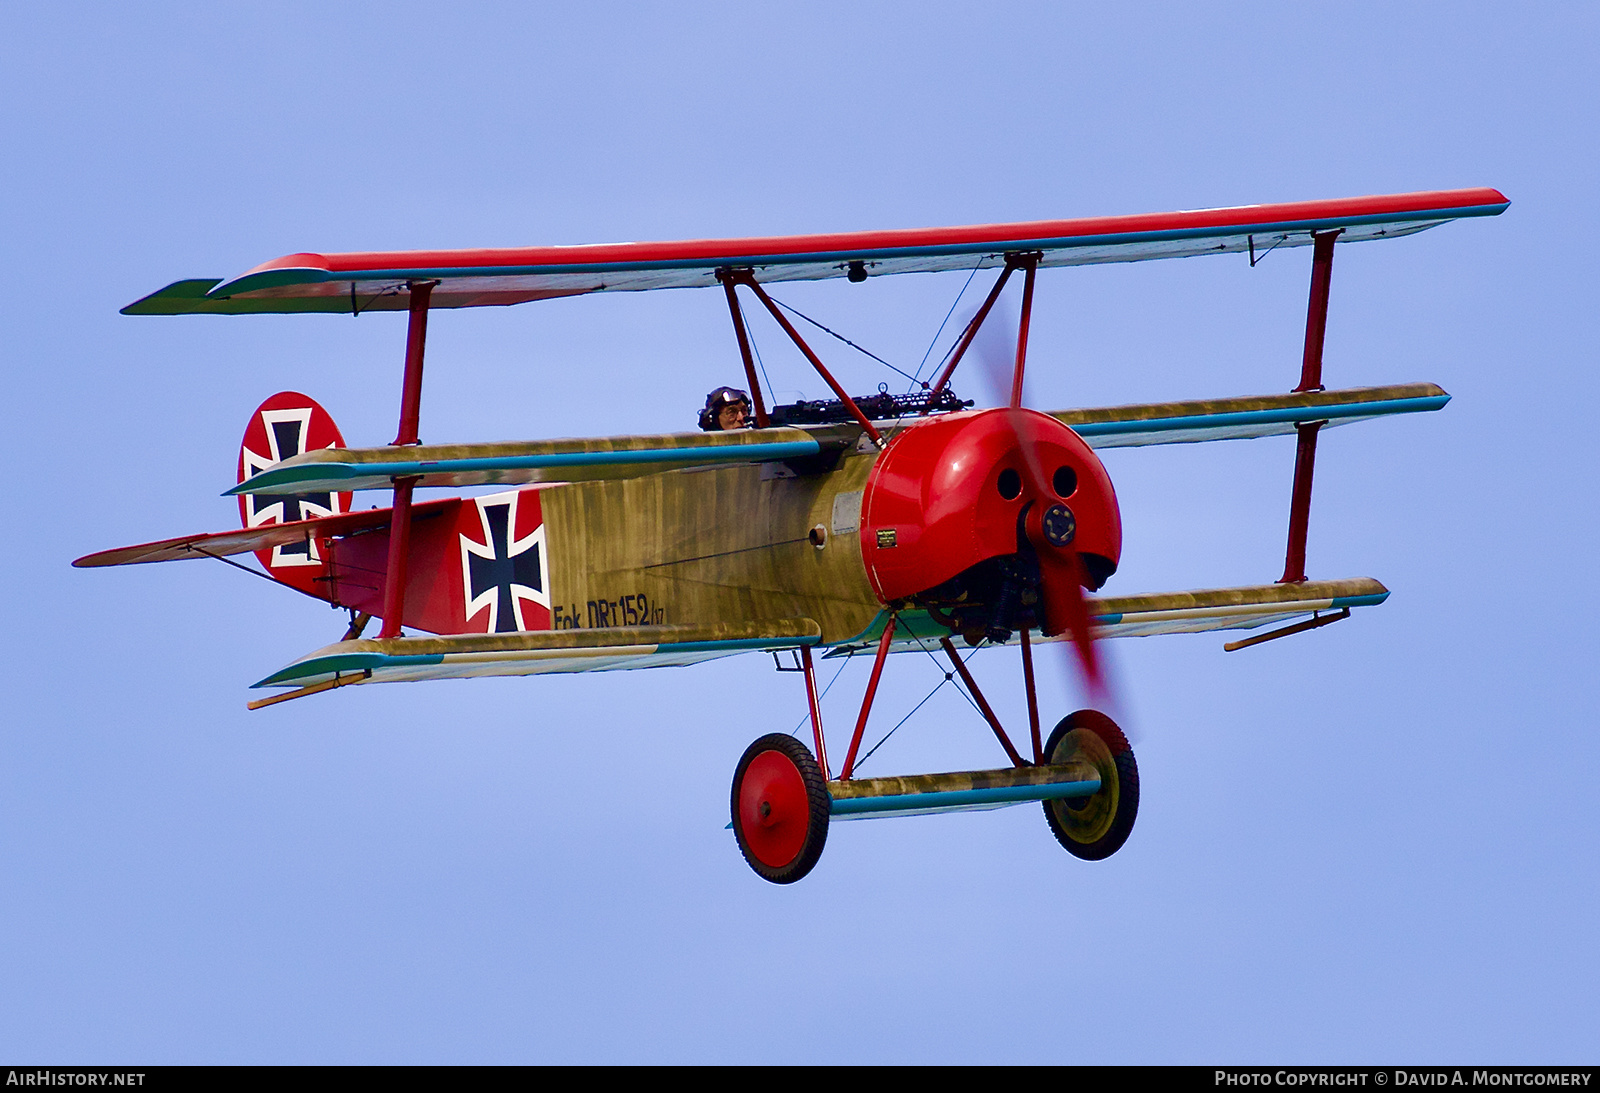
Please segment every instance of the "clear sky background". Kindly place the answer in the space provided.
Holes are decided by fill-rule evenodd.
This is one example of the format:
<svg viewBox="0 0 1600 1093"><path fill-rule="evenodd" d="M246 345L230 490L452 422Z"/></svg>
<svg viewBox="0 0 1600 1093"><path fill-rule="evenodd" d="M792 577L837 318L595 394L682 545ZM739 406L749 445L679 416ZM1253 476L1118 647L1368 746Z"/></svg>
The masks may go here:
<svg viewBox="0 0 1600 1093"><path fill-rule="evenodd" d="M1585 4L1100 5L286 5L6 5L0 12L0 324L4 700L0 700L0 1058L33 1062L789 1061L794 1062L1593 1062L1599 1022L1595 512L1597 9ZM278 389L314 394L358 445L392 438L405 331L401 315L124 318L117 308L180 277L224 277L291 251L514 245L849 230L1144 212L1480 185L1500 187L1514 203L1505 215L1337 251L1326 357L1330 386L1433 380L1456 396L1442 413L1332 430L1320 445L1309 560L1313 577L1376 576L1394 595L1337 627L1230 655L1218 635L1127 640L1113 648L1141 764L1142 812L1126 849L1098 865L1066 856L1036 809L835 826L817 871L786 889L756 879L726 829L729 778L746 743L803 716L802 686L757 655L682 670L354 688L247 714L247 684L340 634L333 611L211 562L75 572L70 559L109 546L237 525L228 487L247 414ZM423 439L478 440L687 429L708 388L740 376L721 294L678 290L438 314L431 321ZM1301 248L1250 266L1242 256L1049 271L1039 276L1029 398L1042 408L1285 391L1297 381L1310 253ZM1107 452L1123 505L1127 551L1108 593L1265 583L1280 575L1294 442L1281 439ZM779 295L897 363L916 363L962 284L960 274L783 287ZM865 768L879 774L996 765L993 739L947 688ZM822 388L764 318L754 329L777 387L818 397ZM923 657L893 661L878 708L895 720L938 679ZM993 651L974 662L1004 721L1025 725L1015 657ZM842 736L866 672L857 660L829 696L825 716ZM894 377L834 343L819 345L858 391ZM1052 721L1082 701L1065 675L1049 676L1043 702Z"/></svg>

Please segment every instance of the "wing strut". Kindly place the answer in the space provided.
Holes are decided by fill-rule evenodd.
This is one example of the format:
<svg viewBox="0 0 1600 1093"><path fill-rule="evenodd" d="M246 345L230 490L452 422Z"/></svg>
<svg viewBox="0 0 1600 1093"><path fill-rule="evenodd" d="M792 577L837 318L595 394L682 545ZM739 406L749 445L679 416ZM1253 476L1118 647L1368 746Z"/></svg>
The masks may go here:
<svg viewBox="0 0 1600 1093"><path fill-rule="evenodd" d="M949 360L930 393L928 407L932 407L958 365L999 296L1016 265L1009 253L1002 271L984 302L969 322Z"/></svg>
<svg viewBox="0 0 1600 1093"><path fill-rule="evenodd" d="M878 447L882 448L885 442L879 431L860 409L854 400L837 381L755 279L751 270L746 267L719 271L719 277L726 275L727 282L743 284L749 287L836 395ZM731 297L732 291L731 284L728 290Z"/></svg>
<svg viewBox="0 0 1600 1093"><path fill-rule="evenodd" d="M1021 408L1025 365L1031 318L1031 311L1036 272L1043 253L1033 252L1018 258L1025 271L1013 380L1009 406L1014 410Z"/></svg>
<svg viewBox="0 0 1600 1093"><path fill-rule="evenodd" d="M940 644L964 682L984 718L996 736L1015 767L1021 768L1029 765L1016 750L992 709L980 691L976 682L947 635L946 636L940 639Z"/></svg>
<svg viewBox="0 0 1600 1093"><path fill-rule="evenodd" d="M1005 256L1005 266L988 296L970 321L949 360L930 392L928 406L932 407L975 337L999 296L1013 270L1020 268L1026 270L1022 321L1019 328L1018 356L1014 376L1013 408L1020 405L1021 372L1024 364L1034 277L1039 264L1043 257L1042 252L1008 252Z"/></svg>
<svg viewBox="0 0 1600 1093"><path fill-rule="evenodd" d="M819 699L812 656L808 644L800 647L800 655L807 692L809 712L816 748L816 759L826 781L832 779L827 756L821 718Z"/></svg>
<svg viewBox="0 0 1600 1093"><path fill-rule="evenodd" d="M897 616L891 614L888 619L877 650L859 716L840 776L840 781L848 781L851 776L886 658L891 646L896 627Z"/></svg>
<svg viewBox="0 0 1600 1093"><path fill-rule="evenodd" d="M1301 380L1293 392L1300 393L1323 390L1322 364L1334 248L1340 230L1315 234ZM1325 420L1296 424L1298 435L1284 574L1277 583L1297 583L1306 581L1306 548L1317 436Z"/></svg>
<svg viewBox="0 0 1600 1093"><path fill-rule="evenodd" d="M417 477L398 477L393 479L393 504L384 589L382 639L400 637L408 569L412 498ZM438 280L409 282L409 319L399 425L394 445L419 445L420 402L428 310L432 290Z"/></svg>
<svg viewBox="0 0 1600 1093"><path fill-rule="evenodd" d="M724 287L743 363L753 400L757 428L767 428L769 421L759 381L755 369L747 330L736 293L736 280L729 269L717 270L716 278Z"/></svg>
<svg viewBox="0 0 1600 1093"><path fill-rule="evenodd" d="M1024 625L1020 632L1021 657L1030 723L1031 739L1035 765L1044 765L1040 723L1031 648L1030 628Z"/></svg>

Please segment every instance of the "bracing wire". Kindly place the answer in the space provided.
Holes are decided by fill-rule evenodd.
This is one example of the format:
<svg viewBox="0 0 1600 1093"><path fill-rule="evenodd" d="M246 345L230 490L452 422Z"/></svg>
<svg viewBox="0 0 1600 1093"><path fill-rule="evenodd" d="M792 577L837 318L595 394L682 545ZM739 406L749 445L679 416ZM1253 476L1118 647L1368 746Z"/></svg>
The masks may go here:
<svg viewBox="0 0 1600 1093"><path fill-rule="evenodd" d="M754 332L750 327L750 323L745 322L746 335L760 372L775 402L777 397L777 392L770 379L765 368L764 363L755 339Z"/></svg>
<svg viewBox="0 0 1600 1093"><path fill-rule="evenodd" d="M938 341L950 318L954 313L971 282L982 265L981 260L978 265L974 266L933 337L916 371L916 376L912 378L914 383L921 383L921 373ZM945 358L950 354L947 350Z"/></svg>
<svg viewBox="0 0 1600 1093"><path fill-rule="evenodd" d="M838 680L850 658L856 654L852 649L842 660L831 679L818 695L818 703L820 708L821 700ZM788 735L798 736L800 729L805 726L810 719L809 707L806 714Z"/></svg>
<svg viewBox="0 0 1600 1093"><path fill-rule="evenodd" d="M234 561L224 556L206 550L194 544L189 544L186 549L217 560L242 571L277 584L282 584L268 573Z"/></svg>
<svg viewBox="0 0 1600 1093"><path fill-rule="evenodd" d="M947 683L953 682L956 674L942 665L928 648L923 639L912 631L909 623L902 619L901 624L908 635L917 642L918 646L930 659L943 677L937 685L863 755L856 760L855 769L859 770L862 764L878 749ZM981 717L983 713L959 683L954 688ZM962 663L967 664L978 650L974 649Z"/></svg>
<svg viewBox="0 0 1600 1093"><path fill-rule="evenodd" d="M859 771L860 767L903 725L950 680L947 672L947 677L943 679L892 728L875 744L863 755L857 759L854 770Z"/></svg>
<svg viewBox="0 0 1600 1093"><path fill-rule="evenodd" d="M863 347L829 328L782 301L772 298L775 304L799 318L812 325L913 382L918 382L915 377Z"/></svg>

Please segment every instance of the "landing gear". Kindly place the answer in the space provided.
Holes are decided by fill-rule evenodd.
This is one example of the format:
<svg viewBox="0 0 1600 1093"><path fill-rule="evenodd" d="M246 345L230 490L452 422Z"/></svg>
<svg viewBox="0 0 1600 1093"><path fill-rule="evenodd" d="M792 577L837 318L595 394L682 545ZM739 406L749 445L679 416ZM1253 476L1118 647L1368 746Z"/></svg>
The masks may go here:
<svg viewBox="0 0 1600 1093"><path fill-rule="evenodd" d="M737 766L732 785L731 806L733 828L744 858L757 874L774 883L785 884L800 880L818 863L826 841L832 802L823 775L810 750L796 738L783 734L768 734L749 746Z"/></svg>
<svg viewBox="0 0 1600 1093"><path fill-rule="evenodd" d="M1112 719L1096 710L1079 710L1062 719L1051 734L1044 750L1045 761L1054 765L1076 759L1089 763L1097 769L1102 787L1092 796L1043 801L1044 814L1057 840L1074 856L1087 860L1101 860L1116 852L1130 835L1137 813L1139 789L1137 766L1127 739Z"/></svg>

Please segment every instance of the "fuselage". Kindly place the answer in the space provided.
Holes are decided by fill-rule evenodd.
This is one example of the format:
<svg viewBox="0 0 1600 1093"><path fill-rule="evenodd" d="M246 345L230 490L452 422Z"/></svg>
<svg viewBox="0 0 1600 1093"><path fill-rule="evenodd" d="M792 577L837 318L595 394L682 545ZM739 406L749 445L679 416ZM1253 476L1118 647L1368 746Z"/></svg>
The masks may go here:
<svg viewBox="0 0 1600 1093"><path fill-rule="evenodd" d="M1047 501L1076 509L1076 549L1102 561L1094 586L1114 567L1120 550L1120 522L1110 481L1098 459L1072 431L1045 415L1001 409L930 417L892 433L884 450L861 444L820 466L767 463L690 468L615 480L546 484L433 504L414 521L403 622L412 629L441 633L616 627L811 617L828 645L851 641L869 629L886 604L927 604L957 611L987 596L993 560L1031 553L1021 528L1024 512ZM388 530L380 528L326 544L326 570L295 574L302 589L370 614L381 611Z"/></svg>

